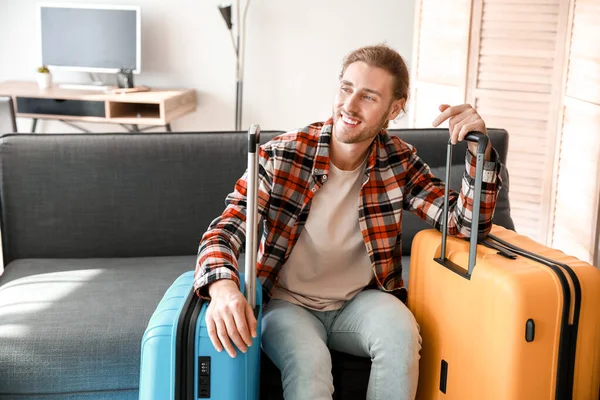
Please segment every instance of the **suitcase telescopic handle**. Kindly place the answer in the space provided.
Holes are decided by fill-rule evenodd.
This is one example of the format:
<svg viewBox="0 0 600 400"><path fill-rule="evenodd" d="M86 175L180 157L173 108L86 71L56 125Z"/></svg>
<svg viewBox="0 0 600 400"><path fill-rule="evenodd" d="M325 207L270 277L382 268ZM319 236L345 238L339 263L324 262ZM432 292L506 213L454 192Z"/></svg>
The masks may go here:
<svg viewBox="0 0 600 400"><path fill-rule="evenodd" d="M247 178L247 196L246 219L245 268L245 280L246 296L249 303L253 310L256 308L256 277L257 255L258 219L258 160L257 151L259 147L260 139L260 129L259 125L251 125L248 131L248 155Z"/></svg>
<svg viewBox="0 0 600 400"><path fill-rule="evenodd" d="M475 189L474 190L470 242L468 268L467 272L469 277L475 267L479 222L480 206L483 172L485 153L489 140L488 136L480 132L472 131L465 136L465 140L478 143L476 158ZM440 261L444 264L450 261L446 259L447 226L448 222L449 194L450 176L453 144L449 139L447 149L446 178L444 200L442 230L442 243Z"/></svg>

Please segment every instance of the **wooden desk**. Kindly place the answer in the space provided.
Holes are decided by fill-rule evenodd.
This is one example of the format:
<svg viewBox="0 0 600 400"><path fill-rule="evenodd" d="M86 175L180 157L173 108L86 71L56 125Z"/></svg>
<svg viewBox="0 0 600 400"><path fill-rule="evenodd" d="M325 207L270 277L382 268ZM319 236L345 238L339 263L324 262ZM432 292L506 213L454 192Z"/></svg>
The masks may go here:
<svg viewBox="0 0 600 400"><path fill-rule="evenodd" d="M13 81L0 82L0 95L7 95L13 98L17 117L33 118L32 132L35 132L37 119L52 119L59 120L84 131L90 132L85 129L73 124L72 122L96 122L120 124L132 132L140 131L139 125L150 126L162 125L170 132L170 121L196 110L196 99L195 90L189 89L180 90L174 89L156 89L145 92L139 92L123 94L115 94L90 90L83 90L63 89L58 86L42 91L35 82Z"/></svg>

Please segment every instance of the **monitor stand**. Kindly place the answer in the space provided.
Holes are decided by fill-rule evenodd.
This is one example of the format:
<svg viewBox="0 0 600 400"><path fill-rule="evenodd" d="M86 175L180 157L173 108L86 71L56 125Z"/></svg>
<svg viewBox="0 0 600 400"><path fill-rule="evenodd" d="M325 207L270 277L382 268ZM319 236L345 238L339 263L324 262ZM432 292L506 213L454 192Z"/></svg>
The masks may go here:
<svg viewBox="0 0 600 400"><path fill-rule="evenodd" d="M92 81L91 83L74 83L72 84L68 83L58 84L59 88L63 89L84 90L99 91L104 92L109 91L115 88L115 86L109 86L105 84L102 80L98 78L98 76L92 73L88 73Z"/></svg>

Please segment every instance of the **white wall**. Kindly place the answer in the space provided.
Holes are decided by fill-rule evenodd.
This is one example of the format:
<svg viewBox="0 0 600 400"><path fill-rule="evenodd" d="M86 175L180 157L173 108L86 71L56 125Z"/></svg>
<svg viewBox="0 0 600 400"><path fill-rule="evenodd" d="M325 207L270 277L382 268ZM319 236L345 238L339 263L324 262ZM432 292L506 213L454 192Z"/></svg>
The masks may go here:
<svg viewBox="0 0 600 400"><path fill-rule="evenodd" d="M350 51L363 45L384 42L399 51L410 65L413 36L414 0L326 0L285 1L281 0L252 0L248 14L244 88L243 129L251 123L259 123L263 129L292 129L329 117L342 59ZM235 59L229 34L217 8L218 0L113 0L107 1L97 0L80 3L140 5L142 10L142 73L134 77L135 83L156 87L196 88L198 103L197 111L173 122L173 130L226 130L234 128L235 101ZM36 67L39 63L38 34L36 23L36 0L0 0L0 80L33 80ZM74 132L73 128L55 121L39 121L38 132ZM87 74L55 71L54 81L85 81ZM86 124L93 131L123 130L118 126L104 124ZM19 131L27 131L32 123L29 119L19 119ZM404 120L395 126L404 127L408 122Z"/></svg>

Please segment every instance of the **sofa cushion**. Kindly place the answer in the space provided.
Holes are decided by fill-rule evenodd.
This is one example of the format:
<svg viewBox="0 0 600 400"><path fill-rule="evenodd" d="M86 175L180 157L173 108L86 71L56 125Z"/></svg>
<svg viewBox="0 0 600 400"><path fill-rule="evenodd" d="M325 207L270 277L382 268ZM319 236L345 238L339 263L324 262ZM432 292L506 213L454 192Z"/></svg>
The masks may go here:
<svg viewBox="0 0 600 400"><path fill-rule="evenodd" d="M200 238L212 220L223 211L225 198L247 166L247 135L242 132L207 132L199 133L90 134L7 135L0 137L0 164L1 216L5 262L25 258L75 258L173 256L196 254Z"/></svg>
<svg viewBox="0 0 600 400"><path fill-rule="evenodd" d="M405 286L409 287L408 286L409 277L410 265L410 256L402 256L402 268L403 266L402 272L402 276Z"/></svg>
<svg viewBox="0 0 600 400"><path fill-rule="evenodd" d="M27 399L39 394L80 392L90 395L97 391L120 391L118 398L137 398L141 340L149 319L167 288L182 273L194 268L195 256L101 259L22 259L9 264L1 280L0 299L0 398L12 393L27 394Z"/></svg>

